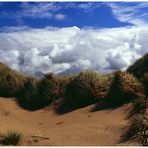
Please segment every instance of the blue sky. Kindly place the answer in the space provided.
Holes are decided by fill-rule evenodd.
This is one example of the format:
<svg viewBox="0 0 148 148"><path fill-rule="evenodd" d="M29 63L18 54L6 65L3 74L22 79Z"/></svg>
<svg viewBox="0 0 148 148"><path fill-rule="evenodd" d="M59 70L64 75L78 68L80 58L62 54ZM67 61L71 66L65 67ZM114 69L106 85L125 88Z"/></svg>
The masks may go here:
<svg viewBox="0 0 148 148"><path fill-rule="evenodd" d="M41 2L0 2L0 62L7 64L12 68L30 75L39 75L51 72L58 74L66 74L80 71L81 70L90 69L105 73L117 70L124 70L139 58L148 52L148 2Z"/></svg>
<svg viewBox="0 0 148 148"><path fill-rule="evenodd" d="M41 2L43 3L37 2L0 2L0 27L11 26L28 26L34 28L43 28L48 26L57 27L69 27L76 26L80 28L89 27L100 28L104 28L121 27L126 26L139 25L140 23L144 23L148 21L148 17L147 13L148 9L148 3L129 2L131 3L125 2L113 2L115 3L109 2L54 2Z"/></svg>

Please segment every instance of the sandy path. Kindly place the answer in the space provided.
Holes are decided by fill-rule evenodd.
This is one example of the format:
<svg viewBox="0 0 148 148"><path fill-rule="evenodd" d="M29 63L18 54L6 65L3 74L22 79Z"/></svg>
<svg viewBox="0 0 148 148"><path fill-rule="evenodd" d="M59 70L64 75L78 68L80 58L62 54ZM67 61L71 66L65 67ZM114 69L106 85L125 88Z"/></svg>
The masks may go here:
<svg viewBox="0 0 148 148"><path fill-rule="evenodd" d="M23 109L19 107L13 99L0 98L0 132L4 133L8 130L14 129L20 131L24 135L22 140L21 145L42 145L47 146L45 145L58 146L103 146L126 145L133 145L135 146L139 144L135 143L118 143L119 140L122 133L122 129L127 123L126 117L127 113L127 105L113 110L105 110L94 112L90 112L91 106L86 107L63 115L57 115L52 111L46 109L42 109L37 111L31 112ZM41 136L37 138L32 138L32 136ZM46 137L50 139L44 139L41 137Z"/></svg>

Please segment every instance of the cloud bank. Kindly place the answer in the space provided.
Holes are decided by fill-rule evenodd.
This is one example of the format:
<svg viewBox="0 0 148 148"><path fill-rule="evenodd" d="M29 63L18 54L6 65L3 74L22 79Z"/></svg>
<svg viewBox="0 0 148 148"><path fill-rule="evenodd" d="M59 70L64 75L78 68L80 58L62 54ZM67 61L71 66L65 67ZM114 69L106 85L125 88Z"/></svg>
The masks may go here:
<svg viewBox="0 0 148 148"><path fill-rule="evenodd" d="M86 69L91 69L105 73L120 69L124 70L137 59L144 55L148 50L148 31L147 27L131 27L104 29L79 29L78 27L60 28L56 28L50 27L42 29L35 29L23 27L21 28L5 28L5 32L0 32L0 61L8 65L12 68L30 75L37 75L43 73L53 72L57 74L66 74Z"/></svg>

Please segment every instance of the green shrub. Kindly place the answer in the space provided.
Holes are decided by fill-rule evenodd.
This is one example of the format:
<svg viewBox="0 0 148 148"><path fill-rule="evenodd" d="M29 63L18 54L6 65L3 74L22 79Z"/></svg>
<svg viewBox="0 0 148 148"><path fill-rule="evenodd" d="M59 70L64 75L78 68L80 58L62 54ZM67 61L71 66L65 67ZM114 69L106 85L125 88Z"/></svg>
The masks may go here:
<svg viewBox="0 0 148 148"><path fill-rule="evenodd" d="M127 103L135 99L140 98L145 98L145 96L143 90L143 86L133 75L126 72L121 72L119 71L115 73L115 76L111 86L111 88L106 98L108 99L106 101L111 104L116 106L117 105L121 105L125 103Z"/></svg>
<svg viewBox="0 0 148 148"><path fill-rule="evenodd" d="M17 72L12 70L7 66L3 64L0 63L0 96L5 97L15 97L22 87L25 79L25 77L21 74Z"/></svg>
<svg viewBox="0 0 148 148"><path fill-rule="evenodd" d="M95 103L98 99L102 98L106 95L108 90L109 90L109 86L111 82L112 78L112 76L108 75L102 75L92 71L82 71L70 81L66 88L65 95L65 97L61 106L61 108L65 108L64 107L71 109L69 110L82 107Z"/></svg>
<svg viewBox="0 0 148 148"><path fill-rule="evenodd" d="M3 145L18 145L22 137L21 133L20 133L16 131L13 130L9 131L5 134L2 136L2 140L1 141Z"/></svg>

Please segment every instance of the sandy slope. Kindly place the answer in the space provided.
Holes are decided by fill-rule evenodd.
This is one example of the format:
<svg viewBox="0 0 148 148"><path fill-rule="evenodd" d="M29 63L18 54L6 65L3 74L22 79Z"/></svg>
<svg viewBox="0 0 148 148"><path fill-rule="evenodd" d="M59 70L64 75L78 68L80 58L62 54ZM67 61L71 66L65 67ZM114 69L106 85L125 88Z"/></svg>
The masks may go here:
<svg viewBox="0 0 148 148"><path fill-rule="evenodd" d="M20 131L24 135L22 140L21 145L36 145L67 146L65 145L72 146L103 146L126 145L133 145L135 146L139 144L135 143L118 143L119 140L122 133L123 128L127 123L126 117L127 115L127 105L113 110L105 110L93 112L90 112L91 106L84 108L62 115L57 115L52 111L48 109L42 109L37 111L31 112L23 109L19 107L13 99L0 98L0 132L4 133L8 130L14 129Z"/></svg>

